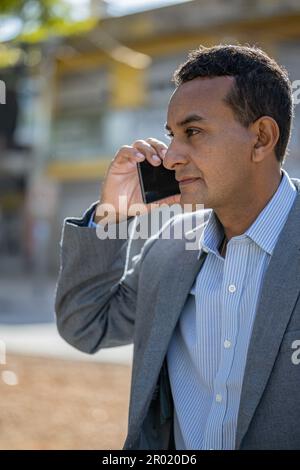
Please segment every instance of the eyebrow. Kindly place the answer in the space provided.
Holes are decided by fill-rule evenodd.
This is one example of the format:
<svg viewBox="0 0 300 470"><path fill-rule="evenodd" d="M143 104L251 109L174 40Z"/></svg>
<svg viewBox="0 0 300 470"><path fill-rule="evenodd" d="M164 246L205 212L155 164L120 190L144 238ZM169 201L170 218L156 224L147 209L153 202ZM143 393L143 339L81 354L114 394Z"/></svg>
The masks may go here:
<svg viewBox="0 0 300 470"><path fill-rule="evenodd" d="M198 122L203 121L206 119L201 116L196 114L192 114L190 115L189 115L184 119L181 121L177 123L177 126L181 127L192 122ZM172 129L167 125L169 124L165 124L165 129L170 131Z"/></svg>

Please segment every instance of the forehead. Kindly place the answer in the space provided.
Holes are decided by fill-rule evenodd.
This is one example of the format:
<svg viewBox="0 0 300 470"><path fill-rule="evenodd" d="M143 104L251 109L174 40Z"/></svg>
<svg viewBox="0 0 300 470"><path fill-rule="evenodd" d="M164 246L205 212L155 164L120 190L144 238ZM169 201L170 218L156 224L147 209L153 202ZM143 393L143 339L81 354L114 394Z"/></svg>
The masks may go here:
<svg viewBox="0 0 300 470"><path fill-rule="evenodd" d="M168 109L168 120L173 118L175 115L179 119L188 112L194 112L201 115L205 118L211 118L219 113L230 111L229 107L224 100L234 82L234 77L224 76L220 77L206 78L199 77L184 83L177 88L171 97Z"/></svg>

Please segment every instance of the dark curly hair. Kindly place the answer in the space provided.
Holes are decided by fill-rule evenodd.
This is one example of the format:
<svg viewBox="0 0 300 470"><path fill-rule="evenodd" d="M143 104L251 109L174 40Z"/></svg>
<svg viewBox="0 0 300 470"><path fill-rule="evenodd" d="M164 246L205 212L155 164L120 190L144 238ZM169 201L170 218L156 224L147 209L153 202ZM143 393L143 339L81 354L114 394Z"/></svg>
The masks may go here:
<svg viewBox="0 0 300 470"><path fill-rule="evenodd" d="M278 161L283 164L290 136L293 113L292 88L286 69L278 64L263 51L257 47L236 45L218 45L210 48L202 46L190 52L187 61L180 65L178 69L174 72L173 79L177 87L183 83L199 77L233 76L236 80L225 100L232 109L237 119L243 126L247 127L260 117L266 115L271 117L277 122L280 132L280 136L275 148L275 154Z"/></svg>

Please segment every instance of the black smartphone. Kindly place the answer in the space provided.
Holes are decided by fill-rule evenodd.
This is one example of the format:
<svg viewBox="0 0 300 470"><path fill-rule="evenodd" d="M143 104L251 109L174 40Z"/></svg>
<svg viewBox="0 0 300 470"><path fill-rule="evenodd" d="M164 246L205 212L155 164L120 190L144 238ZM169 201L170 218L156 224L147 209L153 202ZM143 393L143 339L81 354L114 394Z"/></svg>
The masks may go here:
<svg viewBox="0 0 300 470"><path fill-rule="evenodd" d="M137 167L142 194L143 202L148 203L154 202L163 198L180 193L179 184L175 178L175 171L166 169L162 163L158 166L153 166L146 160L137 163Z"/></svg>

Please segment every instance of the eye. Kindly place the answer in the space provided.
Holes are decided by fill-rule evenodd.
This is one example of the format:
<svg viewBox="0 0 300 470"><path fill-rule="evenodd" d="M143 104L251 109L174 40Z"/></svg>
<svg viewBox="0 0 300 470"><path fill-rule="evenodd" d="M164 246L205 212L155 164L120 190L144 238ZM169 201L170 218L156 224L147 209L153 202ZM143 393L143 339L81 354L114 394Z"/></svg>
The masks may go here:
<svg viewBox="0 0 300 470"><path fill-rule="evenodd" d="M197 134L201 132L201 130L200 129L192 128L187 128L185 132L188 137L190 137Z"/></svg>

